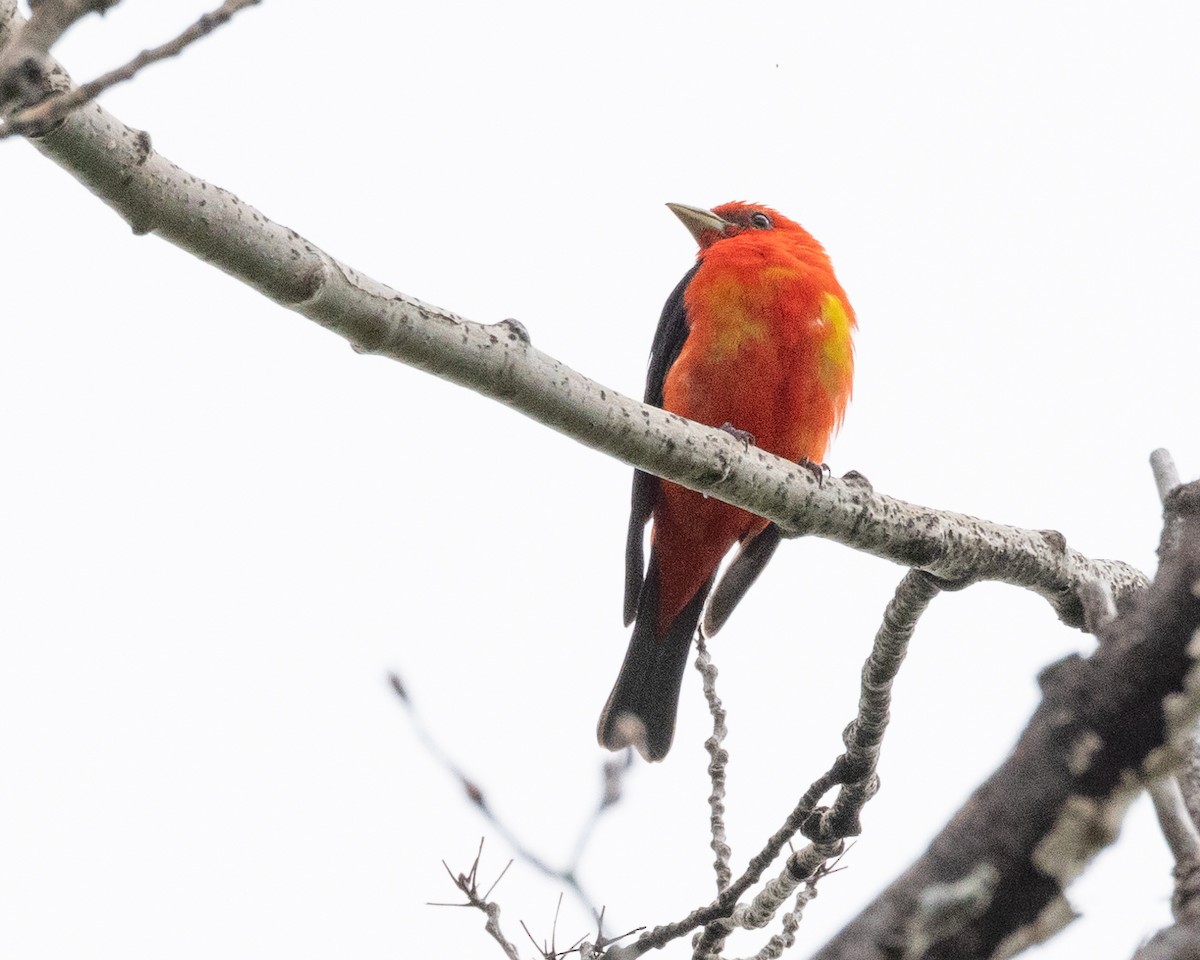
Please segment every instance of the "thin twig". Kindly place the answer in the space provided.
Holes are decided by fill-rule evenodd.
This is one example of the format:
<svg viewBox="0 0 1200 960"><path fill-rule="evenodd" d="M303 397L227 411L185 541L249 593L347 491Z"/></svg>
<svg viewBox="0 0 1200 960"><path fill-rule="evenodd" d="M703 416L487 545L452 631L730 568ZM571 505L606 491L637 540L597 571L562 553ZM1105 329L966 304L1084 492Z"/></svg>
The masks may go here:
<svg viewBox="0 0 1200 960"><path fill-rule="evenodd" d="M728 843L724 818L728 752L721 746L727 734L726 712L716 691L717 669L708 651L703 632L697 630L697 649L696 668L702 675L704 693L713 722L713 733L704 743L710 758L708 769L712 789L708 799L710 810L711 848L716 856L714 865L718 895L727 889L732 879L731 861L732 851Z"/></svg>
<svg viewBox="0 0 1200 960"><path fill-rule="evenodd" d="M602 790L600 799L591 816L582 826L579 833L567 866L561 873L575 877L596 827L607 810L620 801L623 793L624 776L633 766L633 748L627 748L604 762L602 770Z"/></svg>
<svg viewBox="0 0 1200 960"><path fill-rule="evenodd" d="M1170 551L1178 547L1180 521L1178 515L1170 506L1170 494L1178 487L1180 482L1177 468L1169 451L1164 448L1158 448L1152 452L1150 459L1151 468L1160 500L1164 507L1164 522L1158 550L1160 560Z"/></svg>
<svg viewBox="0 0 1200 960"><path fill-rule="evenodd" d="M487 918L485 929L497 942L510 960L521 960L516 948L504 935L499 926L500 907L494 902L488 901L487 897L507 870L509 863L489 888L488 893L481 896L478 891L478 873L484 842L481 838L476 857L468 873L455 875L443 860L443 864L455 885L467 898L467 902L463 904L432 904L440 906L469 906L480 910Z"/></svg>
<svg viewBox="0 0 1200 960"><path fill-rule="evenodd" d="M597 908L579 880L577 870L588 841L599 818L619 799L621 774L632 764L628 752L622 757L609 760L604 769L604 784L601 798L590 818L583 824L570 864L565 869L557 869L535 854L491 808L482 789L474 779L468 776L435 739L424 722L409 692L399 677L393 673L389 678L392 687L408 712L414 731L425 748L462 786L467 798L493 826L520 859L545 875L564 884L597 921L602 923L602 911Z"/></svg>
<svg viewBox="0 0 1200 960"><path fill-rule="evenodd" d="M869 656L864 664L858 714L842 735L846 749L826 775L830 785L842 785L831 807L821 810L811 806L807 815L797 818L813 788L788 818L813 842L791 857L782 872L765 889L737 923L765 924L799 882L816 873L825 859L841 853L841 840L861 833L860 813L879 787L876 771L882 740L888 723L892 684L903 660L918 620L942 585L937 578L918 570L908 571L885 610ZM713 954L731 926L728 912L709 922L694 955L700 957ZM781 838L778 832L756 862L762 863L765 853ZM729 891L740 888L746 874ZM751 882L757 882L761 869Z"/></svg>
<svg viewBox="0 0 1200 960"><path fill-rule="evenodd" d="M1170 452L1164 448L1157 448L1151 453L1150 460L1151 468L1156 484L1160 501L1165 501L1170 492L1180 485L1180 476Z"/></svg>
<svg viewBox="0 0 1200 960"><path fill-rule="evenodd" d="M1162 831L1177 865L1188 860L1196 860L1200 855L1200 836L1188 813L1179 784L1173 775L1154 782L1150 790L1154 806Z"/></svg>
<svg viewBox="0 0 1200 960"><path fill-rule="evenodd" d="M771 837L760 852L751 859L745 871L712 903L692 911L680 920L657 926L645 932L633 943L609 955L614 960L631 960L652 949L660 948L700 927L728 917L743 894L758 880L800 828L802 823L811 815L820 799L838 783L831 769L814 781L789 814L784 823Z"/></svg>
<svg viewBox="0 0 1200 960"><path fill-rule="evenodd" d="M31 13L27 27L23 30L20 41L25 53L36 51L46 55L50 49L74 23L93 12L104 14L121 0L39 0L29 0Z"/></svg>
<svg viewBox="0 0 1200 960"><path fill-rule="evenodd" d="M7 119L0 131L0 139L17 135L33 135L49 129L72 111L94 99L107 89L132 78L148 65L180 54L189 46L206 36L227 22L242 9L258 4L262 0L226 0L219 8L201 17L172 40L153 48L144 50L126 64L73 89L50 97L17 112Z"/></svg>
<svg viewBox="0 0 1200 960"><path fill-rule="evenodd" d="M864 665L858 715L843 734L847 749L828 771L811 784L781 826L749 864L741 876L729 883L713 903L693 911L677 922L652 928L621 952L620 957L635 957L653 948L659 948L701 926L707 927L696 948L695 956L711 955L732 927L730 919L741 897L759 880L796 833L802 830L813 842L791 858L784 872L791 870L801 881L821 869L819 862L840 852L840 841L861 831L858 815L879 786L875 772L890 705L891 687L919 618L944 584L936 578L918 570L910 570L902 580L885 611L870 654ZM769 899L777 909L780 889L795 889L795 884L777 877ZM818 810L817 805L827 792L840 784L842 788L830 809ZM803 865L815 854L820 854L817 866ZM767 907L768 900L759 901L759 909Z"/></svg>
<svg viewBox="0 0 1200 960"><path fill-rule="evenodd" d="M1092 580L1081 585L1077 593L1083 605L1085 629L1103 640L1104 629L1117 617L1117 609L1114 596L1108 584L1100 580Z"/></svg>

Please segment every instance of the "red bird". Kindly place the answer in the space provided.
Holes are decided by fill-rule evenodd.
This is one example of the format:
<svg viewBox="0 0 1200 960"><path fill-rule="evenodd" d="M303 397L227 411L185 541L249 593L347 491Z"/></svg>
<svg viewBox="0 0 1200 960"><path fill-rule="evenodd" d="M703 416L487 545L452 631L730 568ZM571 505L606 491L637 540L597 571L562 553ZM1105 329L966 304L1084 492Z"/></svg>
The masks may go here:
<svg viewBox="0 0 1200 960"><path fill-rule="evenodd" d="M821 463L829 440L842 421L852 387L854 314L821 245L803 227L765 206L734 202L709 210L668 203L699 244L697 261L665 303L651 350L644 402L714 427L723 427L788 460ZM623 665L598 724L598 741L613 751L634 744L648 761L662 760L671 746L682 678L691 640L704 612L704 636L715 635L771 557L781 538L778 528L763 518L635 470L626 554L625 622L635 624ZM717 568L735 542L740 549L714 590ZM650 560L643 568L643 527L652 519Z"/></svg>

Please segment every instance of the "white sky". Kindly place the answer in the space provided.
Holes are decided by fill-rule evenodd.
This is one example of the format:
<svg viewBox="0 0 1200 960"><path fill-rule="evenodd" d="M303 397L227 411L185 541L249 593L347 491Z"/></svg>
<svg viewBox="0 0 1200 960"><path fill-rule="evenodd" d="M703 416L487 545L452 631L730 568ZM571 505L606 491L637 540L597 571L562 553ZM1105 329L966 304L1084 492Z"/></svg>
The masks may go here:
<svg viewBox="0 0 1200 960"><path fill-rule="evenodd" d="M344 343L154 238L141 238L27 144L2 143L0 447L0 955L23 958L500 956L475 914L424 905L455 898L439 861L465 870L483 833L489 877L511 856L421 746L384 677L399 670L440 741L485 788L494 807L550 861L566 857L599 789L594 724L625 648L620 613L629 470L475 395L392 363L355 356ZM1065 534L1076 548L1153 569L1159 513L1146 456L1162 444L1194 475L1200 188L1200 6L1186 3L737 3L698 2L343 4L274 0L103 100L166 155L394 287L484 322L519 317L541 349L622 392L638 396L660 303L692 261L693 242L662 204L763 200L802 222L828 247L860 319L856 397L829 461L836 474L855 467L893 496ZM884 788L864 814L866 832L807 912L795 957L808 956L909 862L1009 748L1037 701L1036 671L1091 641L1061 626L1041 599L989 584L936 600L900 676L881 770ZM730 717L730 838L740 865L834 756L854 707L860 665L900 569L821 541L788 542L715 645ZM689 670L676 745L666 764L634 771L623 803L599 829L582 875L618 927L668 922L709 898L703 698ZM1143 800L1120 841L1071 892L1084 918L1033 958L1123 957L1168 919L1169 862ZM133 0L76 30L57 51L80 80L175 32L201 8ZM509 936L548 935L558 889L518 863L497 891ZM565 902L560 941L589 932L580 910Z"/></svg>

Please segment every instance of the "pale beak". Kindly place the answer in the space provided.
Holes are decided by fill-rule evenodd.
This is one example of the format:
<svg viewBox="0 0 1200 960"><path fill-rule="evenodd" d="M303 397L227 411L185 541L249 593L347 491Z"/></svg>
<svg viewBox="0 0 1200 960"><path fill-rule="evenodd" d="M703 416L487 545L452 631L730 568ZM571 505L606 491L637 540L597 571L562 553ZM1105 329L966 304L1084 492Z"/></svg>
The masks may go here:
<svg viewBox="0 0 1200 960"><path fill-rule="evenodd" d="M715 232L718 237L724 236L726 227L731 226L730 222L725 220L710 210L683 204L667 203L668 208L678 217L694 238L702 247L707 245L706 240L711 243L715 238L710 235ZM705 237L706 233L711 236Z"/></svg>

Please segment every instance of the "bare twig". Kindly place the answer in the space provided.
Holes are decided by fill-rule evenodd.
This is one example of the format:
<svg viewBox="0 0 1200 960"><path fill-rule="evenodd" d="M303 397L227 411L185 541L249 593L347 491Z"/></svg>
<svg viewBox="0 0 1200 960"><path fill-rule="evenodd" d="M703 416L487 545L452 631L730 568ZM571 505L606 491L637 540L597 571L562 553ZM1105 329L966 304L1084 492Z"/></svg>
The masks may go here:
<svg viewBox="0 0 1200 960"><path fill-rule="evenodd" d="M1150 792L1159 823L1175 861L1177 872L1181 864L1200 858L1200 836L1188 813L1179 784L1174 776L1167 776L1154 783Z"/></svg>
<svg viewBox="0 0 1200 960"><path fill-rule="evenodd" d="M1084 611L1084 625L1086 630L1101 639L1104 629L1118 616L1114 597L1107 583L1095 579L1081 585L1079 592Z"/></svg>
<svg viewBox="0 0 1200 960"><path fill-rule="evenodd" d="M629 750L605 763L601 798L592 814L582 827L571 861L565 869L557 869L535 854L493 810L488 803L483 790L473 778L469 777L441 746L425 724L409 692L399 677L393 673L388 680L407 710L415 732L426 749L462 786L467 798L495 828L501 837L516 853L520 859L545 875L566 885L578 901L601 924L602 911L597 908L578 878L578 866L597 822L620 794L620 775L632 765Z"/></svg>
<svg viewBox="0 0 1200 960"><path fill-rule="evenodd" d="M748 908L739 908L710 922L696 950L696 957L714 954L731 926L764 926L798 884L819 873L827 859L840 855L844 839L861 833L860 813L879 786L876 767L889 716L892 684L903 660L918 620L941 587L937 579L921 571L911 570L904 576L886 610L863 670L858 714L842 734L846 749L827 774L829 786L842 785L832 805L825 810L807 804L816 783L789 816L788 824L795 824L813 842L790 856L782 872L771 881ZM761 870L750 881L750 869L729 890L739 896L759 879ZM781 830L754 862L769 866L768 851L781 849Z"/></svg>
<svg viewBox="0 0 1200 960"><path fill-rule="evenodd" d="M54 95L11 115L0 129L0 139L17 135L37 135L47 130L73 110L94 99L107 89L132 78L148 65L180 54L189 46L228 22L239 10L258 4L262 0L225 0L220 7L204 15L173 39L159 46L144 50L127 63L80 86Z"/></svg>
<svg viewBox="0 0 1200 960"><path fill-rule="evenodd" d="M1170 493L1179 486L1180 481L1178 471L1171 455L1165 448L1158 448L1152 452L1150 459L1151 468L1160 500L1164 506L1164 523L1158 552L1161 560L1164 553L1178 546L1179 530L1179 521L1169 506Z"/></svg>
<svg viewBox="0 0 1200 960"><path fill-rule="evenodd" d="M1194 729L1190 735L1190 741L1186 751L1187 756L1183 765L1178 772L1177 777L1184 801L1193 824L1200 828L1200 729Z"/></svg>
<svg viewBox="0 0 1200 960"><path fill-rule="evenodd" d="M1177 468L1169 451L1164 448L1157 448L1151 453L1150 462L1160 501L1165 502L1168 496L1180 483L1180 477Z"/></svg>
<svg viewBox="0 0 1200 960"><path fill-rule="evenodd" d="M50 49L74 23L91 13L103 14L118 4L121 0L30 0L31 16L21 38L21 44L28 50L37 50L43 54L48 53Z"/></svg>
<svg viewBox="0 0 1200 960"><path fill-rule="evenodd" d="M708 800L710 807L711 848L716 856L714 865L718 895L729 886L732 876L730 864L732 852L727 840L724 818L728 753L722 746L727 731L726 712L716 691L718 671L709 654L703 632L698 629L696 639L697 648L696 669L702 674L704 694L713 720L713 733L704 743L710 758L708 769L712 789Z"/></svg>
<svg viewBox="0 0 1200 960"><path fill-rule="evenodd" d="M864 668L858 715L843 734L846 750L831 768L810 786L780 827L737 879L727 883L714 903L693 911L680 921L652 928L617 954L622 960L661 947L703 925L706 929L696 946L695 957L713 956L734 926L763 926L798 885L824 874L826 861L840 854L843 840L861 831L859 816L863 806L879 788L875 770L888 717L891 687L920 615L944 585L935 578L919 571L908 571L885 610L883 620ZM749 906L739 907L738 900L758 881L794 836L801 830L813 841L789 857L782 871ZM835 785L842 788L830 809L819 809L817 804Z"/></svg>
<svg viewBox="0 0 1200 960"><path fill-rule="evenodd" d="M443 865L457 888L467 897L467 902L462 904L432 904L440 906L469 906L480 910L487 918L485 929L497 942L510 960L520 960L516 947L503 935L499 924L500 908L495 902L491 902L487 898L508 869L507 865L482 897L478 891L478 873L484 841L481 839L476 857L468 873L455 875L443 860Z"/></svg>
<svg viewBox="0 0 1200 960"><path fill-rule="evenodd" d="M55 93L70 88L69 79L49 54L49 50L74 23L91 12L104 13L120 0L34 0L30 3L31 15L28 21L16 13L15 0L3 0L0 7L0 34L5 46L0 52L0 114L7 114L14 110L32 105Z"/></svg>

